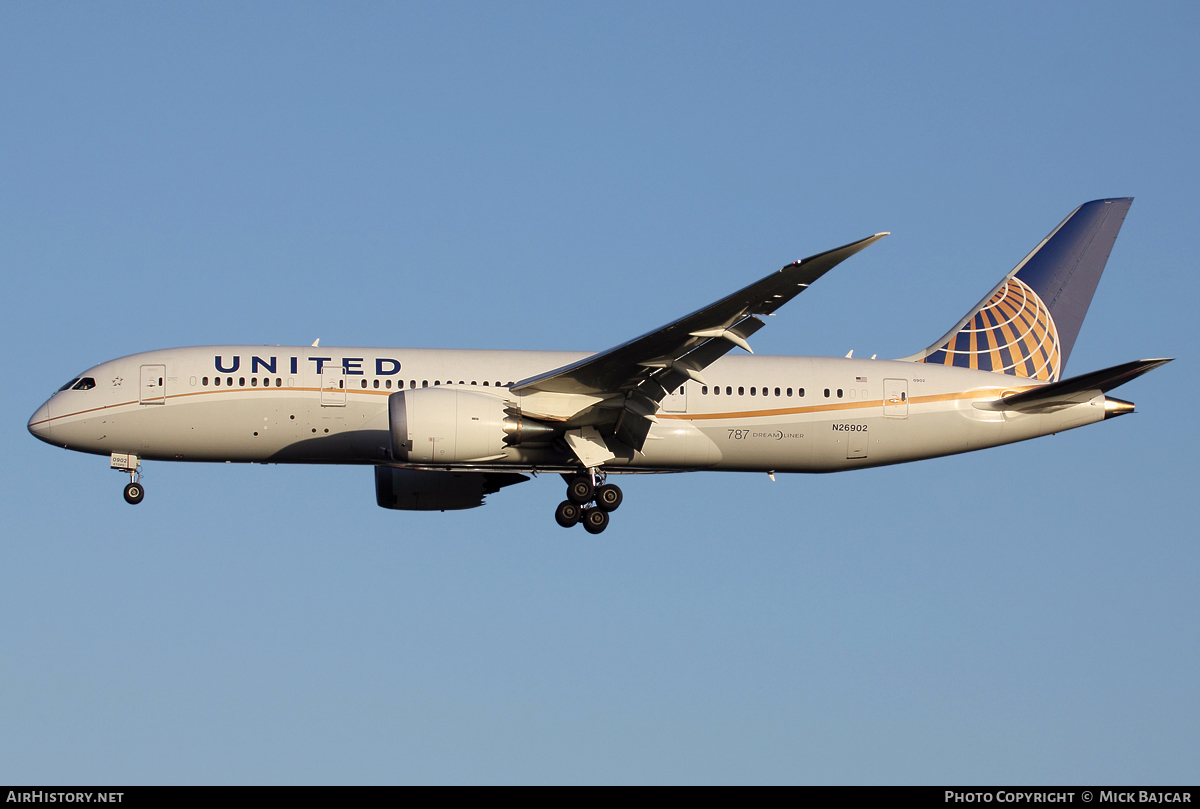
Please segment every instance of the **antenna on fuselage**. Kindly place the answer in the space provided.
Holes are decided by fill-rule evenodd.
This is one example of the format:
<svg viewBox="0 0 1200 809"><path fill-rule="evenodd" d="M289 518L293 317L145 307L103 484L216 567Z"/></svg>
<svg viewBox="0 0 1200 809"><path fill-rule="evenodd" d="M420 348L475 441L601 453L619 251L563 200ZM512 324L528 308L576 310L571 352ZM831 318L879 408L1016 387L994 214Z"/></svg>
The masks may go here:
<svg viewBox="0 0 1200 809"><path fill-rule="evenodd" d="M319 339L321 338L317 338L311 345L313 346L311 347L318 347L319 345Z"/></svg>

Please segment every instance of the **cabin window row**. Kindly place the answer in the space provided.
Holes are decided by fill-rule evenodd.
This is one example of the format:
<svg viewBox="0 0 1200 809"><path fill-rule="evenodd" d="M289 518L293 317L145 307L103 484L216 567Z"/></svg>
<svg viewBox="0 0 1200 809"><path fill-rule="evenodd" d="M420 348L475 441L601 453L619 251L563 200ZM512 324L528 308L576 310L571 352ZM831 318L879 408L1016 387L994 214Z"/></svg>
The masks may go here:
<svg viewBox="0 0 1200 809"><path fill-rule="evenodd" d="M461 380L456 384L463 385L481 385L487 387L492 385L488 380L481 383L475 380L468 382ZM425 388L430 387L430 383L427 379L420 382L420 387ZM409 386L412 389L418 388L418 384L416 380L410 380ZM384 389L390 389L391 385L390 380L385 380L384 385ZM434 380L432 384L437 387L443 384L442 380ZM363 379L360 384L363 389L368 387L367 380ZM493 385L498 388L506 386L497 380ZM379 380L374 380L373 387L377 389L380 388ZM402 379L397 386L398 390L404 388ZM446 380L444 384L454 384L453 380ZM507 383L507 387L511 387L514 383L510 381Z"/></svg>
<svg viewBox="0 0 1200 809"><path fill-rule="evenodd" d="M201 378L201 385L207 387L211 385L215 387L233 387L236 380L232 377L215 377L211 379L206 376ZM373 379L369 385L375 389L391 390L394 382L390 379L385 380ZM271 378L265 376L261 381L262 387L283 387L283 378L275 378L273 384ZM85 382L89 383L87 387L81 387L82 383L76 384L80 380L73 380L60 390L64 390L74 384L77 389L87 389L94 386L94 381L89 378ZM257 388L260 384L259 377L250 377L249 386ZM247 387L247 378L239 377L236 381L238 387ZM410 380L409 385L410 389L416 389L418 384L417 380ZM421 380L420 387L426 388L430 386L429 380ZM365 389L369 387L368 380L362 379L361 388ZM396 389L403 389L404 385L402 379L396 383ZM444 383L440 380L433 380L433 386L439 386ZM504 387L503 383L496 381L494 387ZM491 386L490 381L483 381L482 386ZM471 381L469 385L479 385L478 381ZM464 381L459 381L460 386L468 384ZM452 380L447 380L444 384L453 384ZM507 386L510 387L515 383L509 382ZM194 376L191 383L195 384ZM289 378L289 385L293 384Z"/></svg>
<svg viewBox="0 0 1200 809"><path fill-rule="evenodd" d="M772 396L771 388L765 386L760 389L752 385L749 389L749 396ZM734 395L734 386L725 386L723 390L721 386L713 386L711 391L712 395ZM785 388L775 387L772 392L775 397L787 396L793 397L793 388ZM805 397L806 393L805 388L795 389L795 395L799 397ZM746 395L746 388L739 385L736 389L737 395L742 396ZM708 386L701 386L701 395L709 395L710 391ZM836 398L844 398L844 389L836 389ZM824 398L830 398L832 389L823 389Z"/></svg>
<svg viewBox="0 0 1200 809"><path fill-rule="evenodd" d="M233 377L213 377L211 382L214 387L219 387L223 385L229 387L233 387L235 381ZM261 381L262 387L270 387L273 383L275 387L283 387L283 382L282 378L275 378L273 382L270 377L264 377ZM249 382L250 386L255 387L259 386L260 382L259 377L250 377ZM248 380L244 377L239 377L236 384L240 387L245 387ZM201 385L207 387L210 383L210 378L206 376L201 378ZM192 382L194 385L194 376Z"/></svg>

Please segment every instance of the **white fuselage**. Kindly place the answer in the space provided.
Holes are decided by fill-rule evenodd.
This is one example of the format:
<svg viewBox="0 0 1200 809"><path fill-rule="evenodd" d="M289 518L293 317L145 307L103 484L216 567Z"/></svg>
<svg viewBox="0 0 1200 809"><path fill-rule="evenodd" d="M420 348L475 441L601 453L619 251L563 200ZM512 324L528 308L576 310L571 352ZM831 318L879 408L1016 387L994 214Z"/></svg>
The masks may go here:
<svg viewBox="0 0 1200 809"><path fill-rule="evenodd" d="M588 356L586 352L237 346L213 346L152 351L102 363L79 375L96 381L94 388L55 393L30 419L30 430L47 443L94 454L129 453L151 460L367 464L390 464L388 396L402 389L452 385L503 399L512 407L528 409L506 386ZM1028 414L979 409L973 405L1040 384L1013 376L905 361L742 355L724 357L703 370L705 386L693 380L666 398L641 452L606 463L610 472L700 470L825 472L911 461L1014 442L1102 420L1105 415L1104 397L1045 413ZM474 468L568 471L561 452L516 446ZM431 460L426 468L445 468Z"/></svg>

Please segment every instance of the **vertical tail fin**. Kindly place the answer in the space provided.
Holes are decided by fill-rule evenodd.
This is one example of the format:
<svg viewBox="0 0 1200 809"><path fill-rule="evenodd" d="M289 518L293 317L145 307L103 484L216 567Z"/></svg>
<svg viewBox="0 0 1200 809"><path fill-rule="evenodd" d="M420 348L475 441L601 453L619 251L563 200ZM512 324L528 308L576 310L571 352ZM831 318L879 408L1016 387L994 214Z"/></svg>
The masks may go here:
<svg viewBox="0 0 1200 809"><path fill-rule="evenodd" d="M920 353L906 358L913 361L991 371L1052 382L1060 379L1118 233L1133 198L1116 198L1087 202L1068 215L1042 242L945 336Z"/></svg>

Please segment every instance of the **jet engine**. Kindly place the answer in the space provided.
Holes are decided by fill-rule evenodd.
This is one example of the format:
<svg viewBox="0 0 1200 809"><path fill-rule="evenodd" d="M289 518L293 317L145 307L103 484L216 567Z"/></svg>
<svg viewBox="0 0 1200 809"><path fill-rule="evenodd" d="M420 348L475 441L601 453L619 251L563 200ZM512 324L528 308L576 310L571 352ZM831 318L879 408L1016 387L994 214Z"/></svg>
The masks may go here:
<svg viewBox="0 0 1200 809"><path fill-rule="evenodd" d="M505 458L507 448L521 444L546 443L560 433L558 426L521 417L519 409L508 404L503 396L446 387L434 387L399 392L389 396L389 416L392 456L396 461L418 464L444 464L491 461Z"/></svg>

